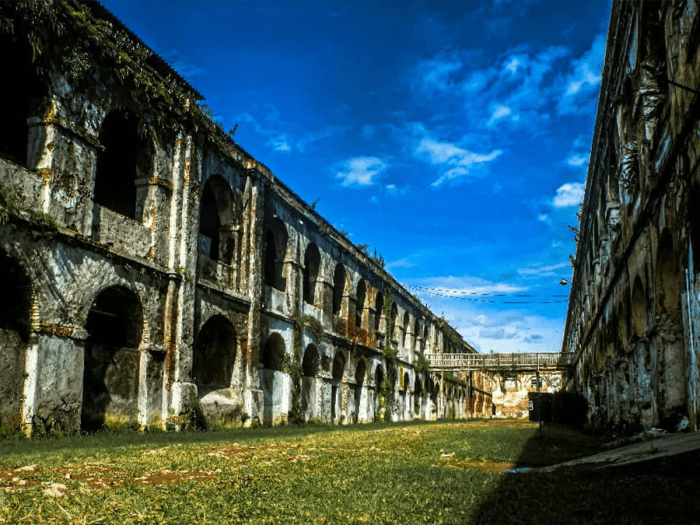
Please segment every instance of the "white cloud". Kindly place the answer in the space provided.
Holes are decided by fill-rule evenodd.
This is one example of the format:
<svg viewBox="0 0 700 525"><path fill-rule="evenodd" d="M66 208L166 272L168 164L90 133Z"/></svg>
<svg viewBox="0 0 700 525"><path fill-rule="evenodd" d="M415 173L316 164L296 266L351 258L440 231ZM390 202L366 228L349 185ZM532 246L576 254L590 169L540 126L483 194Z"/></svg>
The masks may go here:
<svg viewBox="0 0 700 525"><path fill-rule="evenodd" d="M583 155L573 154L566 160L566 164L571 167L580 167L587 163L588 157Z"/></svg>
<svg viewBox="0 0 700 525"><path fill-rule="evenodd" d="M597 34L590 49L581 57L571 61L569 72L563 81L565 86L557 109L560 114L585 114L595 110L595 102L598 92L605 53L605 34Z"/></svg>
<svg viewBox="0 0 700 525"><path fill-rule="evenodd" d="M404 258L388 263L386 265L386 269L401 268L411 268L416 266L416 263L412 261L407 258Z"/></svg>
<svg viewBox="0 0 700 525"><path fill-rule="evenodd" d="M340 183L345 187L354 186L364 187L374 185L380 177L382 173L386 171L389 166L386 162L379 158L370 156L371 157L356 157L348 160L343 163L341 169L335 176L343 181Z"/></svg>
<svg viewBox="0 0 700 525"><path fill-rule="evenodd" d="M487 154L481 154L472 152L459 147L452 143L448 142L440 142L429 138L423 137L414 151L420 158L427 159L429 163L447 168L439 178L430 185L437 187L448 181L469 175L473 169L490 162L494 160L501 155L502 150L494 150Z"/></svg>
<svg viewBox="0 0 700 525"><path fill-rule="evenodd" d="M487 125L490 127L492 127L494 123L506 117L510 116L512 112L510 108L506 106L501 105L497 105L493 111Z"/></svg>
<svg viewBox="0 0 700 525"><path fill-rule="evenodd" d="M546 214L539 214L537 218L538 221L541 222L546 222L548 218L548 215Z"/></svg>
<svg viewBox="0 0 700 525"><path fill-rule="evenodd" d="M579 205L583 199L585 188L584 183L577 183L566 183L556 190L556 195L552 201L553 207L560 208Z"/></svg>

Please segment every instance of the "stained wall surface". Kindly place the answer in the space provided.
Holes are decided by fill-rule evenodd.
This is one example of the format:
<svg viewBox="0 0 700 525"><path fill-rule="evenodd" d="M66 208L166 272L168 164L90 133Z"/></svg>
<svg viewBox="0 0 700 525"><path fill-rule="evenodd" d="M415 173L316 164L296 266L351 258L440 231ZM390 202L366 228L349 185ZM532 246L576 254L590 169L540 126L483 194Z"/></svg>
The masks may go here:
<svg viewBox="0 0 700 525"><path fill-rule="evenodd" d="M383 270L383 264L355 246L203 114L199 93L99 4L91 2L2 3L0 44L5 78L13 79L0 138L0 266L6 286L0 309L0 414L18 418L30 432L34 427L90 430L117 422L136 421L142 425L164 425L167 420L194 410L209 418L238 418L270 424L300 410L303 418L341 422L471 415L475 392L468 378L446 384L441 374L429 371L424 357L439 352L474 352L473 348Z"/></svg>
<svg viewBox="0 0 700 525"><path fill-rule="evenodd" d="M597 117L577 243L577 254L562 351L575 353L575 368L567 383L568 389L581 393L588 402L590 423L597 427L646 428L685 417L697 429L700 406L700 282L700 173L697 166L700 155L700 55L700 14L698 1L613 1Z"/></svg>

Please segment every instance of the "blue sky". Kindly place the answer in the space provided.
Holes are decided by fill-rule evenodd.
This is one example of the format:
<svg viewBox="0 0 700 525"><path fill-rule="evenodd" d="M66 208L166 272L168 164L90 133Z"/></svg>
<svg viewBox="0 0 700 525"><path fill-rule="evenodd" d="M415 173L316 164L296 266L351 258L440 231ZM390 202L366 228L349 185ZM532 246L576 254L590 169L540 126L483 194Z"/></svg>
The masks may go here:
<svg viewBox="0 0 700 525"><path fill-rule="evenodd" d="M569 288L558 285L558 280L572 276L569 256L575 249L569 225L576 225L590 149L611 0L503 0L422 2L207 0L198 1L104 0L104 5L194 85L226 129L239 125L234 139L309 203L319 200L316 209L355 243L370 245L386 258L388 271L449 322L480 351L560 351Z"/></svg>

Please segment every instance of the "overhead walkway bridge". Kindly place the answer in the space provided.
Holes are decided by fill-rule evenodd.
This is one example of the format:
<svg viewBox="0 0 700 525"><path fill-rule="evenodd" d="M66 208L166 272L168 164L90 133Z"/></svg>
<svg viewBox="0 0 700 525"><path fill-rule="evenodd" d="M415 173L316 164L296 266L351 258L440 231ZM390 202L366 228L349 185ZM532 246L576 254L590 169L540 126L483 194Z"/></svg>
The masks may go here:
<svg viewBox="0 0 700 525"><path fill-rule="evenodd" d="M492 371L508 370L517 371L534 371L546 369L553 370L567 370L573 365L574 357L572 353L552 353L509 353L475 354L460 353L456 354L442 354L428 355L431 370L438 371L469 371L473 370Z"/></svg>

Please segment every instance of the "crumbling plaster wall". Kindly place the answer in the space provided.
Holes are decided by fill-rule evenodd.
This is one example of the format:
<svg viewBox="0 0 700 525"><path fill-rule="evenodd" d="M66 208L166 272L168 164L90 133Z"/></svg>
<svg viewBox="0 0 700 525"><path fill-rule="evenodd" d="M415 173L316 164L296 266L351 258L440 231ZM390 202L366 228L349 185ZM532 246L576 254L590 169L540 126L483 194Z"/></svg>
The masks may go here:
<svg viewBox="0 0 700 525"><path fill-rule="evenodd" d="M700 64L697 59L699 16L697 2L614 2L599 105L581 221L571 297L562 350L576 354L575 366L567 386L587 397L590 423L600 427L647 428L666 420L687 416L692 427L697 427L700 406L697 332L699 321L696 254L700 244L700 223L698 219L700 135L698 88L700 81Z"/></svg>

